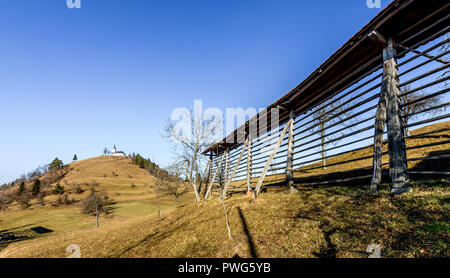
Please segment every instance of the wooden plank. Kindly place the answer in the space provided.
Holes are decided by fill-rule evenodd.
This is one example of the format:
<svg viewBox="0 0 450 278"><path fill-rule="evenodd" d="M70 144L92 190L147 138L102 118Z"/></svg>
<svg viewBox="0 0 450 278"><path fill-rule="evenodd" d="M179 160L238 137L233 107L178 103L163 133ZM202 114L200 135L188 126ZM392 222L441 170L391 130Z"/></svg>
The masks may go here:
<svg viewBox="0 0 450 278"><path fill-rule="evenodd" d="M252 190L252 144L253 146L252 138L249 138L248 144L247 159L247 179L246 183L247 187L247 192L251 192Z"/></svg>
<svg viewBox="0 0 450 278"><path fill-rule="evenodd" d="M286 168L286 172L287 190L292 193L296 192L296 188L294 186L293 163L294 157L294 135L295 115L294 110L291 110L289 116L291 121L289 126L288 145L287 153Z"/></svg>
<svg viewBox="0 0 450 278"><path fill-rule="evenodd" d="M385 127L386 117L386 109L388 101L387 94L388 83L390 79L388 75L384 72L382 81L380 98L377 109L375 121L374 147L373 156L373 173L369 193L371 196L378 195L378 188L381 182L382 176L382 156L383 136Z"/></svg>
<svg viewBox="0 0 450 278"><path fill-rule="evenodd" d="M242 148L242 150L239 157L237 162L230 177L226 180L225 187L222 193L221 199L224 199L228 190L229 186L233 179L236 173L238 167L241 161L247 145L249 139L247 138Z"/></svg>
<svg viewBox="0 0 450 278"><path fill-rule="evenodd" d="M228 147L225 151L225 162L224 177L224 181L226 185L228 181L228 175L229 159L229 150ZM220 195L219 198L221 197L223 193L223 188L221 193L220 191Z"/></svg>
<svg viewBox="0 0 450 278"><path fill-rule="evenodd" d="M210 152L209 163L209 167L207 179L208 182L206 183L208 184L212 176L213 160L213 156L212 152ZM204 190L204 194L202 195L206 196L206 194L208 186L206 185Z"/></svg>
<svg viewBox="0 0 450 278"><path fill-rule="evenodd" d="M211 189L215 179L220 169L222 164L225 157L225 154L223 154L221 159L213 177L210 181L210 183L208 187L208 189L204 197L205 202L206 201L208 197L211 192Z"/></svg>
<svg viewBox="0 0 450 278"><path fill-rule="evenodd" d="M286 133L288 128L292 123L292 118L286 125L282 132L282 133L277 144L268 160L260 177L258 181L254 192L253 193L253 199L257 199L256 198L259 194L259 192L265 177L274 157L278 151Z"/></svg>
<svg viewBox="0 0 450 278"><path fill-rule="evenodd" d="M205 179L209 180L209 179L211 176L211 174L212 160L210 159L204 173L201 178L199 188L198 190L200 195L202 187L202 186ZM206 189L206 186L205 187Z"/></svg>

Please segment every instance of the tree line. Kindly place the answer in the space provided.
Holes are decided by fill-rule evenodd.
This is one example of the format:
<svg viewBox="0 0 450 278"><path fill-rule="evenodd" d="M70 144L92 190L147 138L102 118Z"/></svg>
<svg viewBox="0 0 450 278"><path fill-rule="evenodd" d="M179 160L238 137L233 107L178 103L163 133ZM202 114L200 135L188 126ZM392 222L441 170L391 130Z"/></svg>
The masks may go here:
<svg viewBox="0 0 450 278"><path fill-rule="evenodd" d="M166 170L161 168L155 163L150 160L145 158L138 153L133 153L128 156L132 159L132 160L134 164L145 170L150 174L153 176L164 179L169 177L169 172Z"/></svg>

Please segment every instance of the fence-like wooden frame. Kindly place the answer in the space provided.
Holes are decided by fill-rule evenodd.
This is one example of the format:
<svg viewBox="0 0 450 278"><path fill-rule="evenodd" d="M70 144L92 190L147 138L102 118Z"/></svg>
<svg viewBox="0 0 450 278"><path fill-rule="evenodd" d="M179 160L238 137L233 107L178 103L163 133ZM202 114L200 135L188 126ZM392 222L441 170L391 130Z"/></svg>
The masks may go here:
<svg viewBox="0 0 450 278"><path fill-rule="evenodd" d="M449 32L449 3L443 1L395 0L301 84L227 137L237 139L239 130L245 131L245 143L221 141L202 152L210 156L210 170L208 186L204 199L208 198L220 171L224 176L225 184L220 194L221 200L231 191L244 187L244 191L253 192L253 198L257 197L265 182L286 185L288 191L295 191L297 174L311 174L298 185L329 184L371 178L370 194L375 194L383 176L383 167L387 166L392 180L392 194L398 194L409 190L410 173L449 175L449 171L409 171L408 162L449 158L447 154L407 159L407 151L422 148L450 144L449 140L408 147L404 141L418 139L417 134L411 136L404 131L409 128L448 119L449 113L412 123L404 121L409 117L446 108L450 102L443 102L412 113L403 112L404 108L448 93L448 74L436 79L428 79L448 70L450 64L447 60L448 48L441 53L431 54L449 43L449 39L442 38ZM272 121L269 111L275 108L281 111L277 130L268 129L258 137L250 133L251 122L258 123L264 120ZM350 170L363 173L354 177L333 177L333 173L345 175L346 171L337 169L342 165L352 163L356 164L372 159L372 167L365 164ZM365 151L370 148L374 150L372 154L353 157L340 161L332 161L338 157ZM331 176L325 180L308 181L308 177L320 170L324 173L320 177ZM412 100L404 101L407 97L423 90L430 90L428 94ZM355 144L373 139L373 144L354 148ZM426 82L406 91L400 91L417 82ZM430 133L448 132L450 128L444 128ZM389 163L382 164L383 156L389 156ZM398 70L406 65L411 67L405 70ZM257 178L254 190L251 184ZM443 84L445 89L435 90ZM276 174L268 175L268 170ZM422 45L427 48L418 50ZM272 142L278 137L277 144Z"/></svg>

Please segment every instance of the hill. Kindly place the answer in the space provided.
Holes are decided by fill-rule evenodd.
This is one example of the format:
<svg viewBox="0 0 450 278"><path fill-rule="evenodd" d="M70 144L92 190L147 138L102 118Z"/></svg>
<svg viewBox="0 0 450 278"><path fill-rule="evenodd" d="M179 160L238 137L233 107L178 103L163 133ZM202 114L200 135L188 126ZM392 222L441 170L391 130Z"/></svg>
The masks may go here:
<svg viewBox="0 0 450 278"><path fill-rule="evenodd" d="M232 239L228 238L222 204L214 200L198 204L191 203L180 208L166 210L161 221L154 215L129 220L113 225L104 225L97 228L89 228L60 236L56 235L13 244L0 253L0 257L64 257L69 255L64 252L68 245L77 244L81 249L81 256L85 258L94 257L367 257L366 249L369 244L380 244L383 257L448 257L449 228L450 207L448 203L450 193L448 180L442 180L435 183L423 182L414 184L414 192L395 198L389 198L388 186L384 185L378 198L363 198L366 188L361 189L342 187L332 187L313 189L303 189L297 194L291 195L276 193L263 194L252 204L249 198L236 196L225 202L230 223Z"/></svg>
<svg viewBox="0 0 450 278"><path fill-rule="evenodd" d="M16 202L11 203L5 212L0 212L0 233L13 235L13 240L6 243L0 242L0 250L13 242L54 235L58 236L62 234L88 228L95 227L95 216L80 214L80 201L86 198L92 187L96 191L107 195L111 204L108 207L109 213L100 217L100 225L115 225L123 221L144 216L173 207L173 198L159 193L155 187L156 178L134 164L130 158L114 158L110 156L101 156L85 160L74 162L68 165L56 174L48 173L39 178L43 183L43 190L46 196L41 201L37 198L31 200L30 206L24 209ZM64 186L68 202L60 203L60 196L51 194L52 189L58 183ZM16 195L17 188L10 188L10 194ZM180 203L186 202L193 196L187 195ZM25 187L30 190L31 183Z"/></svg>

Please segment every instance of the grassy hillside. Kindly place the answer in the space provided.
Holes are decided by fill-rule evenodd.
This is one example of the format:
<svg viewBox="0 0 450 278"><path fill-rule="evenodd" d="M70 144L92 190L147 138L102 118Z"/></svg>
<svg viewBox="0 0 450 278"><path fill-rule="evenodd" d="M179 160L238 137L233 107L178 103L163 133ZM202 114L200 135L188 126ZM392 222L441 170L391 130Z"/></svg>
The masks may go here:
<svg viewBox="0 0 450 278"><path fill-rule="evenodd" d="M153 186L156 178L152 176L145 170L138 167L127 157L120 157L102 156L72 163L68 167L69 171L62 179L60 183L70 189L77 185L98 184L99 189L105 191L117 201L124 201L139 200L143 198L147 198L155 193Z"/></svg>
<svg viewBox="0 0 450 278"><path fill-rule="evenodd" d="M158 192L155 188L156 178L150 175L144 170L133 164L130 158L114 158L110 156L102 156L68 164L60 179L42 190L49 194L44 199L43 204L36 199L31 200L31 206L25 209L15 202L9 205L6 212L0 212L0 233L8 233L18 237L13 242L31 239L36 237L40 238L52 235L59 236L66 233L95 227L95 216L80 214L80 203L89 193L92 187L98 192L106 193L109 197L112 204L108 206L109 214L100 216L100 225L115 225L124 221L137 218L156 213L159 209L163 210L173 207L173 199ZM58 196L49 193L57 182L64 186L71 204L58 204ZM191 200L192 195L186 195L182 201L186 202ZM44 181L50 178L49 173L40 178ZM10 244L11 242L5 244L0 243L0 250ZM45 232L34 232L42 228ZM81 193L76 192L77 188L81 188ZM26 186L31 189L31 183Z"/></svg>
<svg viewBox="0 0 450 278"><path fill-rule="evenodd" d="M249 198L236 196L225 202L228 212L231 229L232 239L228 238L222 204L214 200L199 204L189 204L177 209L168 209L160 221L153 215L94 228L13 244L0 252L0 257L66 257L65 250L71 244L79 244L82 257L367 257L366 249L369 244L380 244L383 257L449 257L450 230L449 223L450 208L449 204L450 194L448 179L435 182L414 183L414 192L395 198L389 198L387 185L383 186L380 197L366 199L364 195L366 188L360 189L341 187L333 187L301 190L298 194L290 195L275 193L264 194L252 204Z"/></svg>

